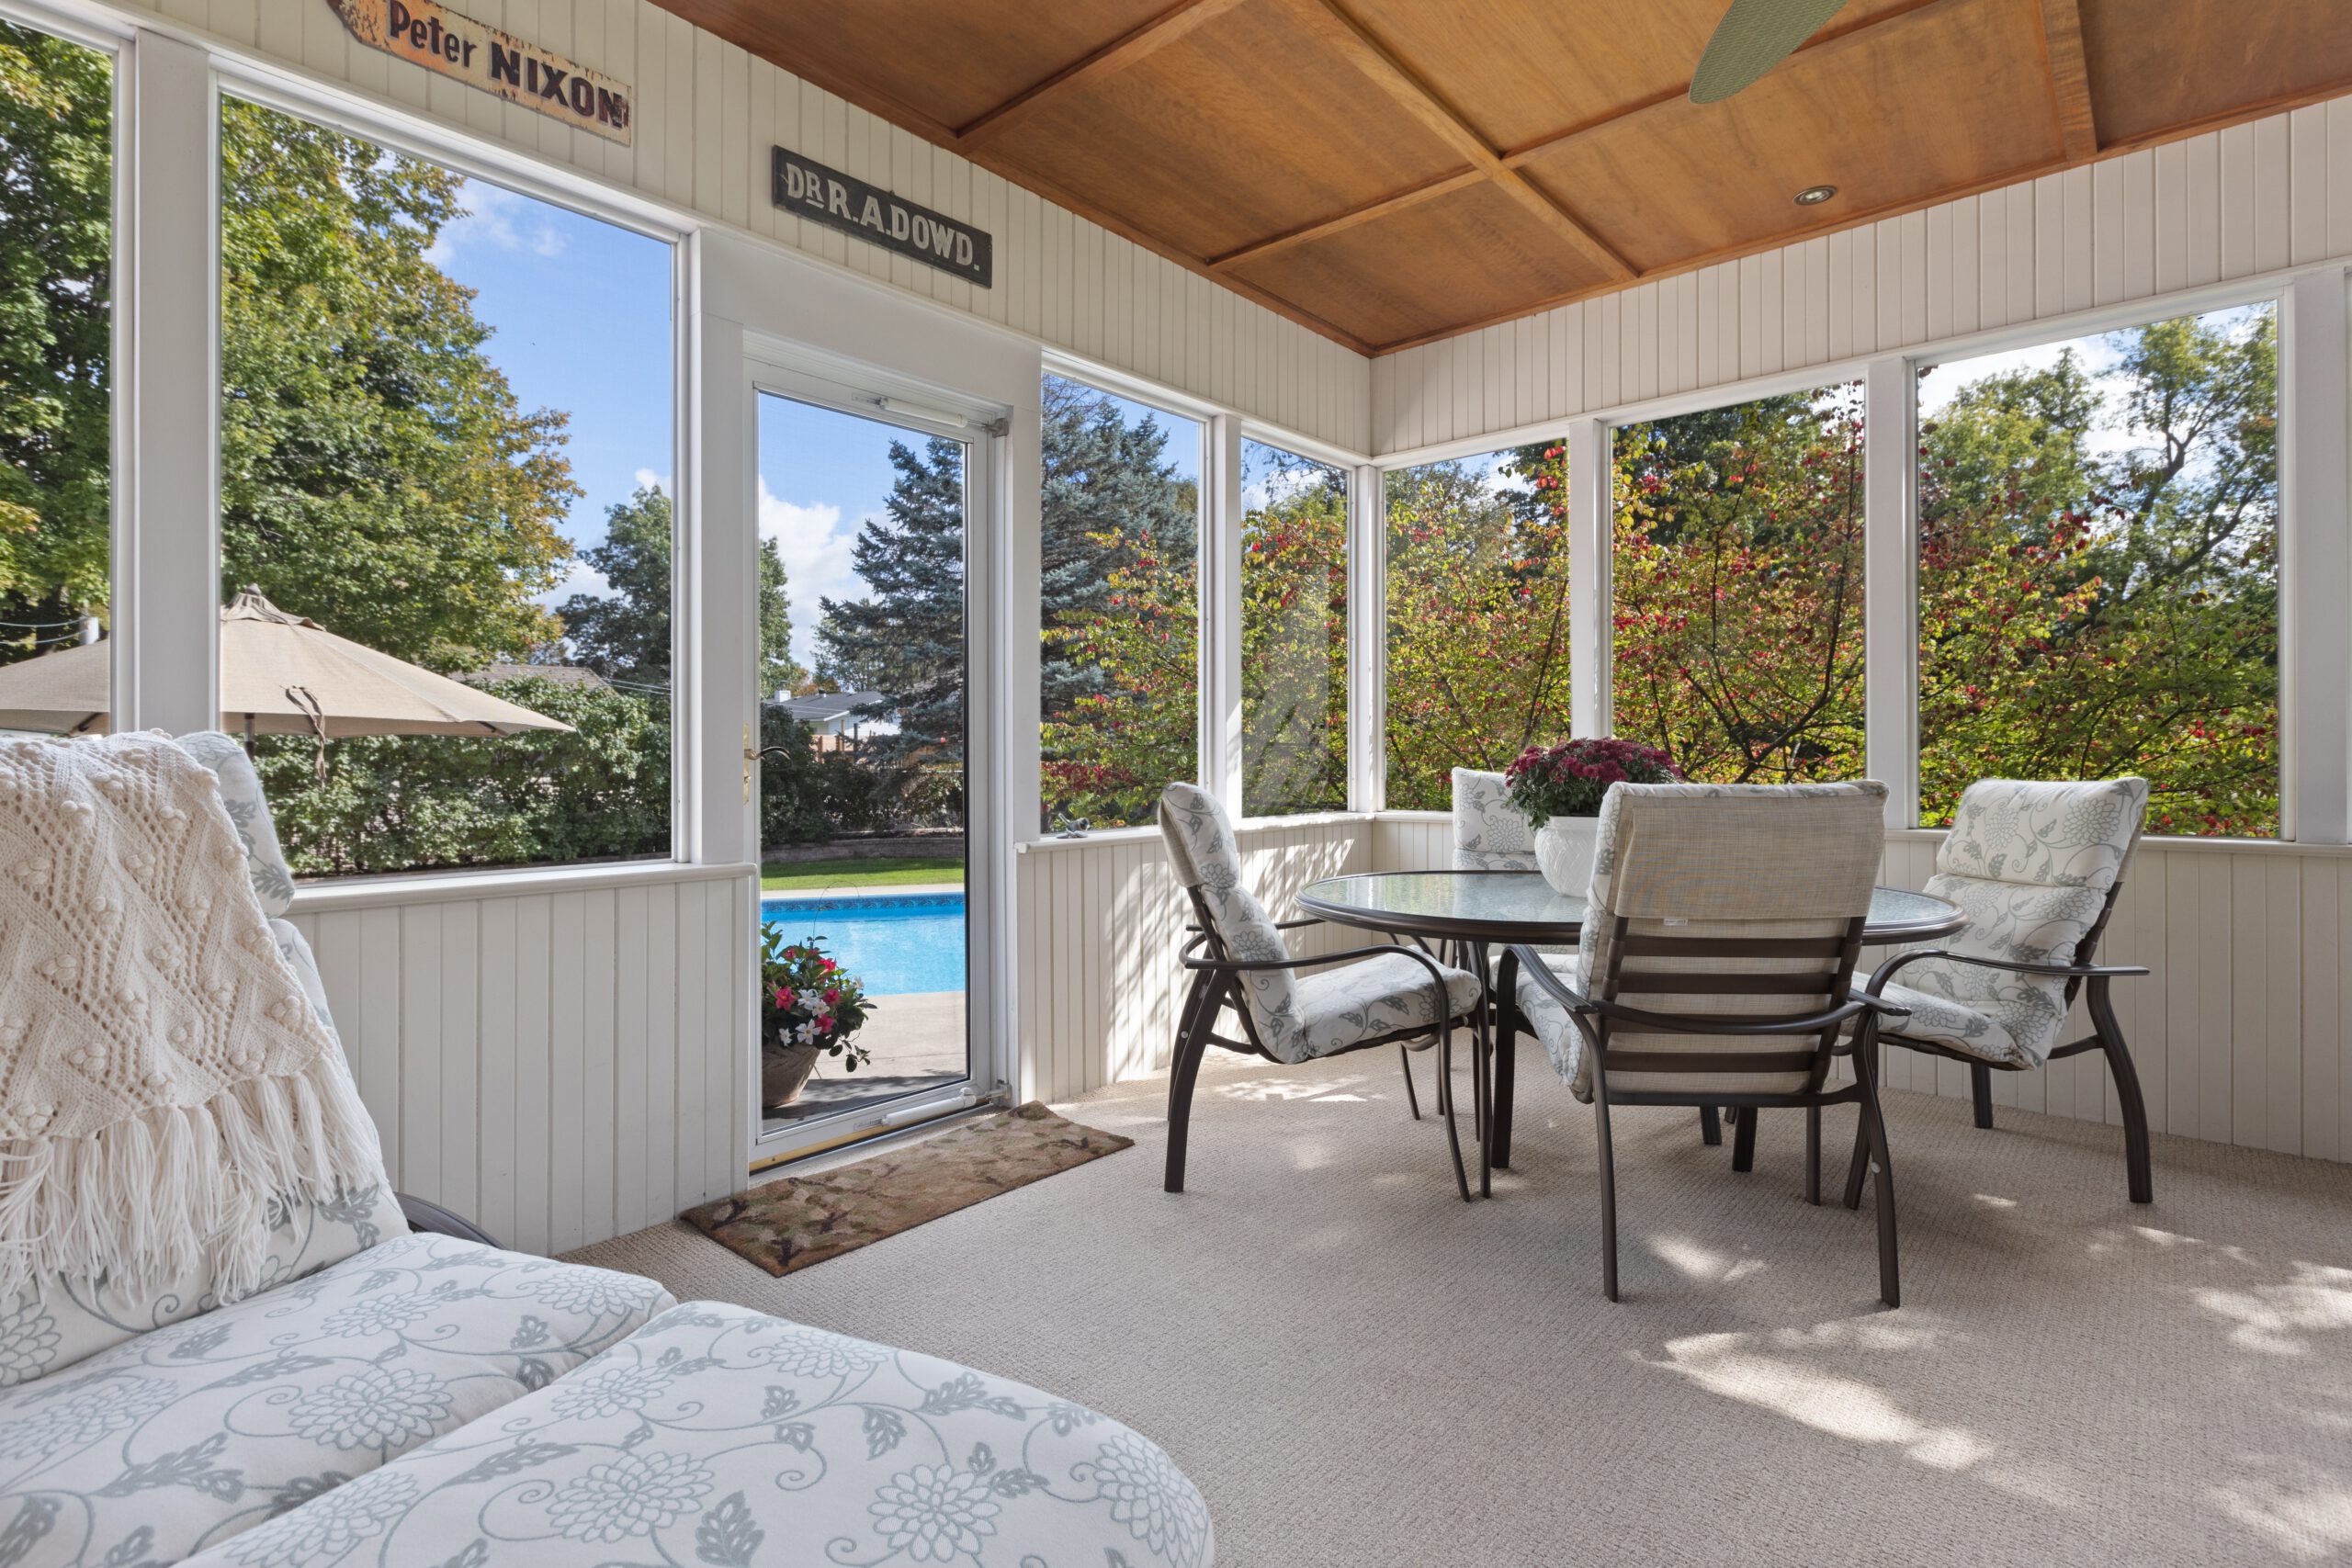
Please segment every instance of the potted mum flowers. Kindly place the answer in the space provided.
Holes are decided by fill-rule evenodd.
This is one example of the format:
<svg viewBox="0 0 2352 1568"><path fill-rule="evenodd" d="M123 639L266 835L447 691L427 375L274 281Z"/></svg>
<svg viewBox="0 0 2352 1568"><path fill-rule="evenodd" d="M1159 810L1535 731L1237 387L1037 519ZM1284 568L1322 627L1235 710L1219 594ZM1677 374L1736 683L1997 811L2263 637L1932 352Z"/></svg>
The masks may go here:
<svg viewBox="0 0 2352 1568"><path fill-rule="evenodd" d="M1574 739L1551 747L1529 747L1504 772L1509 796L1534 828L1537 863L1551 887L1563 894L1581 897L1589 888L1597 836L1597 818L1603 798L1613 783L1679 783L1684 778L1665 750L1627 740L1608 738Z"/></svg>
<svg viewBox="0 0 2352 1568"><path fill-rule="evenodd" d="M871 1059L871 1050L853 1043L853 1036L867 1019L870 1009L859 980L842 970L814 940L787 944L781 930L770 925L762 931L762 1100L768 1110L786 1105L798 1096L820 1055L841 1057L852 1072Z"/></svg>

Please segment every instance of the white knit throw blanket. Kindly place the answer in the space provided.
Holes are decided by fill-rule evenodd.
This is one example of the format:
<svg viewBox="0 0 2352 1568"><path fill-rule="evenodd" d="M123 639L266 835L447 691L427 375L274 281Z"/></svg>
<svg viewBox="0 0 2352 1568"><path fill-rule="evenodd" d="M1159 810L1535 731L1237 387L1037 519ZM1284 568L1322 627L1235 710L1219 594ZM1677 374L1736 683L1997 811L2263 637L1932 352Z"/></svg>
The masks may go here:
<svg viewBox="0 0 2352 1568"><path fill-rule="evenodd" d="M0 744L0 1302L61 1276L130 1285L184 1279L198 1269L225 1298L256 1287L267 1258L267 1205L280 1193L323 1201L382 1179L377 1133L356 1096L331 1032L314 1013L269 933L213 774L167 739L135 735Z"/></svg>

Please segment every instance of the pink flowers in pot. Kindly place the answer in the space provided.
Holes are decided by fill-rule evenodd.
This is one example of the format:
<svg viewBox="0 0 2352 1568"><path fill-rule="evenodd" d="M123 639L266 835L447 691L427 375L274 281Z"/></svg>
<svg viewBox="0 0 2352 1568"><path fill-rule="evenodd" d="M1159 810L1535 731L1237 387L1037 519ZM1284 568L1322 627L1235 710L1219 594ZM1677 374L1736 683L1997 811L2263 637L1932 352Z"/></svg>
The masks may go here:
<svg viewBox="0 0 2352 1568"><path fill-rule="evenodd" d="M808 1046L842 1058L852 1072L871 1059L869 1049L853 1043L853 1036L867 1019L870 1010L860 981L846 973L813 942L788 944L778 928L763 927L762 947L763 991L761 1037L763 1045L783 1048Z"/></svg>
<svg viewBox="0 0 2352 1568"><path fill-rule="evenodd" d="M1504 773L1510 799L1539 830L1550 818L1595 816L1610 786L1617 783L1679 783L1684 778L1666 750L1615 738L1573 739L1552 747L1530 747L1509 765Z"/></svg>

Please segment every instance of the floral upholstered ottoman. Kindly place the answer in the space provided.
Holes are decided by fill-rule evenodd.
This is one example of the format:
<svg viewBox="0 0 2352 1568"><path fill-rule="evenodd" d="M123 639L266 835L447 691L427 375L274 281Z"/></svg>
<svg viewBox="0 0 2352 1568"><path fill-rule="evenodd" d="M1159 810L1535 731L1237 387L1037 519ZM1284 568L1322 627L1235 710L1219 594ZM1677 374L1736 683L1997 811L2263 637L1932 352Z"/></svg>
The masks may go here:
<svg viewBox="0 0 2352 1568"><path fill-rule="evenodd" d="M447 1568L585 1568L618 1562L697 1563L733 1567L952 1562L985 1568L1206 1568L1214 1557L1212 1529L1203 1496L1158 1446L1112 1419L1039 1391L937 1359L847 1337L721 1303L686 1303L560 1380L230 1540L194 1561L211 1568L344 1568L390 1563Z"/></svg>

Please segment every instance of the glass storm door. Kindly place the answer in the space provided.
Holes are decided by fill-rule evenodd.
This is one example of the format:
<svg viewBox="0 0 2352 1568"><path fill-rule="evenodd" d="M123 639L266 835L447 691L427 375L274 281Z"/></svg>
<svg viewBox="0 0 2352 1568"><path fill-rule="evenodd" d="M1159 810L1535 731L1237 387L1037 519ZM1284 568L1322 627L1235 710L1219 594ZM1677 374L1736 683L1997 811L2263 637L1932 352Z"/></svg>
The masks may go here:
<svg viewBox="0 0 2352 1568"><path fill-rule="evenodd" d="M974 449L957 416L845 389L756 375L759 795L762 874L761 1118L755 1161L762 1165L968 1103L972 1071L967 999L967 495Z"/></svg>

